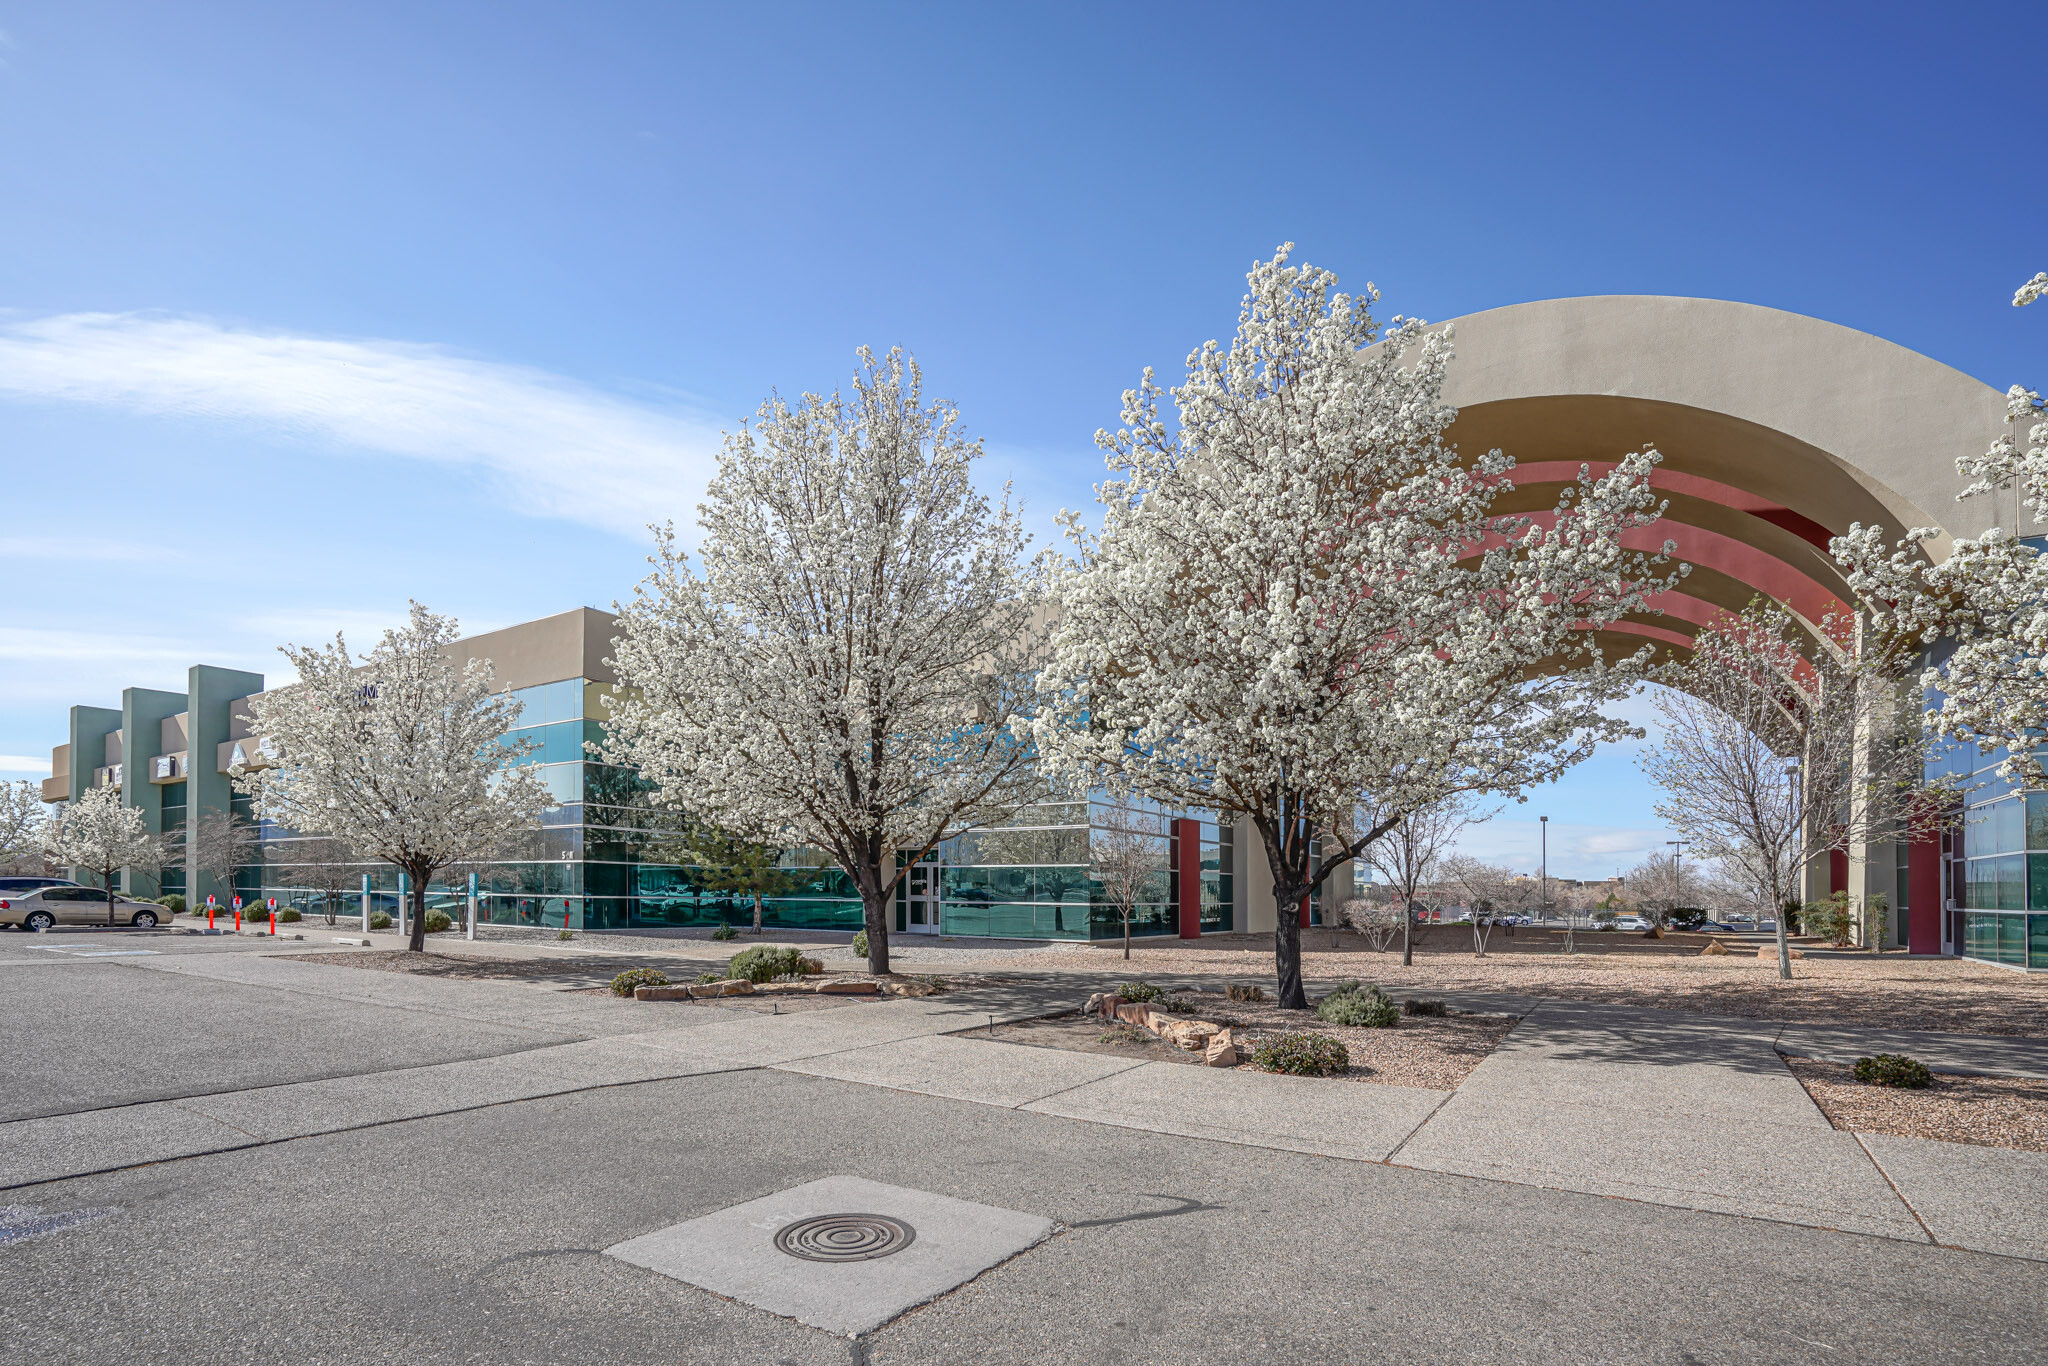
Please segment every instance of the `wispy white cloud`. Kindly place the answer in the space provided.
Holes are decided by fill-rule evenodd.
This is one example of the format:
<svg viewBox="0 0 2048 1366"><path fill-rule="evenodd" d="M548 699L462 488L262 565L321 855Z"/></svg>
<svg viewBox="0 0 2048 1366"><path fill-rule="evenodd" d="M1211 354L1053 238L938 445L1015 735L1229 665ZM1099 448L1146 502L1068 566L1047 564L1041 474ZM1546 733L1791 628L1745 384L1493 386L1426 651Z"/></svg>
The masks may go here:
<svg viewBox="0 0 2048 1366"><path fill-rule="evenodd" d="M48 756L40 758L31 756L9 755L0 754L0 773L19 774L27 774L46 777L52 772Z"/></svg>
<svg viewBox="0 0 2048 1366"><path fill-rule="evenodd" d="M98 405L151 414L252 424L349 449L475 467L495 482L506 502L528 515L558 517L637 537L649 520L689 521L714 464L720 422L698 410L636 401L537 368L476 359L439 347L384 340L340 339L229 327L207 319L139 313L78 313L0 323L0 395Z"/></svg>

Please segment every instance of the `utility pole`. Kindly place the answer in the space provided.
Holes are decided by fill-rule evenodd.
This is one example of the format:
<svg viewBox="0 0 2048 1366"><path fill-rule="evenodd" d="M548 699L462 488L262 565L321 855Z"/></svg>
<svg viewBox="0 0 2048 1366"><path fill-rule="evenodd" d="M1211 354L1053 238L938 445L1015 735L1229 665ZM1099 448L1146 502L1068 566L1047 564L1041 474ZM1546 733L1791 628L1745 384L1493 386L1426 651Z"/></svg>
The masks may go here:
<svg viewBox="0 0 2048 1366"><path fill-rule="evenodd" d="M1546 925L1550 915L1547 875L1547 815L1541 815L1539 819L1539 826L1541 847L1540 899Z"/></svg>

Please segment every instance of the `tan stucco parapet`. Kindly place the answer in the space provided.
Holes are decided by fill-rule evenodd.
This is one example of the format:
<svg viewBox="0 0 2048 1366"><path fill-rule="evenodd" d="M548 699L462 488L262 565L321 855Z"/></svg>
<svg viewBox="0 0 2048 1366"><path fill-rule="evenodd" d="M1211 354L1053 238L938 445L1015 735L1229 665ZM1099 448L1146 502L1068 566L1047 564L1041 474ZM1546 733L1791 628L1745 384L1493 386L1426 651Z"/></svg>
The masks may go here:
<svg viewBox="0 0 2048 1366"><path fill-rule="evenodd" d="M1835 530L1880 511L1892 530L1927 524L1956 533L1957 455L1980 452L2007 426L2004 394L1963 372L1878 337L1811 317L1746 303L1663 296L1588 296L1511 305L1454 319L1457 350L1445 392L1475 437L1514 429L1513 411L1487 413L1492 404L1519 408L1539 444L1544 432L1583 426L1597 404L1555 400L1608 400L1626 407L1629 445L1658 441L1675 469L1692 469L1751 488L1760 486ZM2011 512L2009 497L2001 508L1981 503L1967 514L1970 531ZM1838 488L1844 476L1866 497L1845 498ZM1604 447L1583 449L1582 458L1614 458ZM1823 455L1824 461L1797 460L1800 448ZM1530 453L1501 442L1521 461Z"/></svg>

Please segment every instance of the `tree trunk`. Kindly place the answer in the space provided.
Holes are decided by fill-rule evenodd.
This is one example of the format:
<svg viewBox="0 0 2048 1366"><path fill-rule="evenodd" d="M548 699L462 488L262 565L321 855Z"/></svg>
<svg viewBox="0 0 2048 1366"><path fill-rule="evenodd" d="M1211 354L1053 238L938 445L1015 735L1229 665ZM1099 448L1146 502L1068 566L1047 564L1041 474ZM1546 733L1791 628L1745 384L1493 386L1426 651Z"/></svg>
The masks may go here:
<svg viewBox="0 0 2048 1366"><path fill-rule="evenodd" d="M1275 960L1279 1007L1286 1009L1306 1010L1308 1005L1303 984L1301 966L1301 937L1299 919L1299 904L1307 889L1302 887L1284 888L1276 886Z"/></svg>
<svg viewBox="0 0 2048 1366"><path fill-rule="evenodd" d="M1123 913L1123 958L1128 961L1131 956L1131 915L1128 909Z"/></svg>
<svg viewBox="0 0 2048 1366"><path fill-rule="evenodd" d="M425 935L424 904L427 876L409 869L408 878L410 885L408 889L408 899L410 906L411 921L408 951L423 952Z"/></svg>
<svg viewBox="0 0 2048 1366"><path fill-rule="evenodd" d="M880 976L892 975L889 954L888 902L881 894L878 886L864 886L862 890L864 926L868 945L867 961L870 974Z"/></svg>
<svg viewBox="0 0 2048 1366"><path fill-rule="evenodd" d="M1413 939L1412 932L1414 920L1414 905L1410 902L1405 905L1402 932L1403 944L1402 963L1405 968L1413 965Z"/></svg>
<svg viewBox="0 0 2048 1366"><path fill-rule="evenodd" d="M757 936L763 932L763 899L759 890L754 890L753 895L753 931Z"/></svg>
<svg viewBox="0 0 2048 1366"><path fill-rule="evenodd" d="M1781 905L1775 917L1776 925L1776 945L1778 960L1778 975L1781 980L1788 980L1792 979L1791 963L1787 930L1788 911Z"/></svg>

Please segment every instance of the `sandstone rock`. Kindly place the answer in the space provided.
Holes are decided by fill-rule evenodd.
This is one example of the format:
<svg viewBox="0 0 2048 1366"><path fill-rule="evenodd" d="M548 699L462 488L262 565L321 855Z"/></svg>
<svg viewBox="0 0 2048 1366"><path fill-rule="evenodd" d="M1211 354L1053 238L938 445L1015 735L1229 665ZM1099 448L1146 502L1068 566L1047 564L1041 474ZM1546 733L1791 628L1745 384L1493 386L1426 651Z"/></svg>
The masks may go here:
<svg viewBox="0 0 2048 1366"><path fill-rule="evenodd" d="M938 989L929 983L916 981L894 981L884 983L881 989L883 994L900 997L925 997L935 994Z"/></svg>
<svg viewBox="0 0 2048 1366"><path fill-rule="evenodd" d="M1710 940L1701 950L1702 956L1723 956L1728 955L1730 951L1727 945L1718 940Z"/></svg>
<svg viewBox="0 0 2048 1366"><path fill-rule="evenodd" d="M1106 999L1110 999L1100 992L1090 994L1085 1004L1083 1013L1091 1015L1104 1014L1103 1004Z"/></svg>
<svg viewBox="0 0 2048 1366"><path fill-rule="evenodd" d="M672 985L668 986L639 986L634 989L633 995L635 1000L666 1000L683 999L693 994L691 988L685 985Z"/></svg>
<svg viewBox="0 0 2048 1366"><path fill-rule="evenodd" d="M1203 1061L1205 1065L1213 1067L1228 1067L1237 1065L1238 1057L1232 1031L1225 1027L1209 1038L1204 1051Z"/></svg>
<svg viewBox="0 0 2048 1366"><path fill-rule="evenodd" d="M881 984L871 981L843 980L823 982L816 985L815 990L821 994L880 994Z"/></svg>
<svg viewBox="0 0 2048 1366"><path fill-rule="evenodd" d="M1118 1001L1114 1005L1115 1018L1142 1028L1150 1028L1148 1021L1153 1012L1141 1004Z"/></svg>

